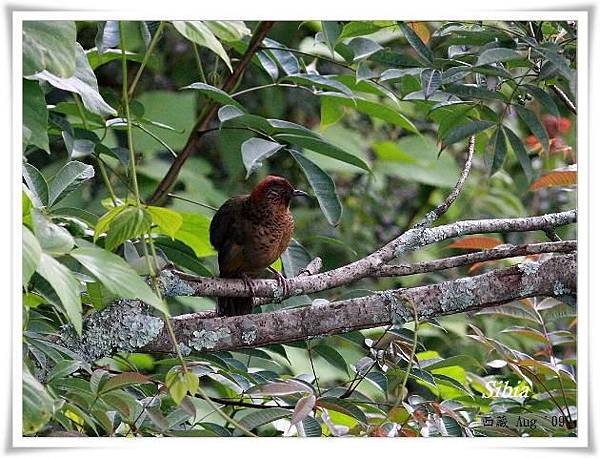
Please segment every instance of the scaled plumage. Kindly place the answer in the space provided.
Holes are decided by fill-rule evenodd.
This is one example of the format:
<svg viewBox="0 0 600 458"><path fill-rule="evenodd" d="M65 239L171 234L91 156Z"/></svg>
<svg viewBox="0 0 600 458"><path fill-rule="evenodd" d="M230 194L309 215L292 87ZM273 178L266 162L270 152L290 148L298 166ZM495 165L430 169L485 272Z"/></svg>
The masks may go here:
<svg viewBox="0 0 600 458"><path fill-rule="evenodd" d="M246 279L258 276L261 272L270 266L287 248L294 229L294 222L289 207L292 197L307 194L302 191L295 190L286 179L276 176L268 176L259 183L250 194L231 198L222 205L213 217L210 227L210 242L217 249L220 278L242 278ZM227 316L248 314L252 312L252 297L219 297L217 303L217 314Z"/></svg>

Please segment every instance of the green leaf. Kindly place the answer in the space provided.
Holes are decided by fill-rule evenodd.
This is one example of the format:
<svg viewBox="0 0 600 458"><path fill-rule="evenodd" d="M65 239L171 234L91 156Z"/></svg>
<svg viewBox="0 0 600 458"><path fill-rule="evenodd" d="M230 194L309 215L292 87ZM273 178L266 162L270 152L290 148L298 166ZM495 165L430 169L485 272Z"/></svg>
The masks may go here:
<svg viewBox="0 0 600 458"><path fill-rule="evenodd" d="M41 430L52 417L54 404L52 398L46 389L30 372L26 367L23 372L22 399L22 407L23 435L30 436Z"/></svg>
<svg viewBox="0 0 600 458"><path fill-rule="evenodd" d="M372 144L372 148L378 158L375 164L375 172L388 176L400 177L405 180L422 183L433 186L450 188L454 186L461 171L451 155L438 156L439 149L435 142L429 137L412 135L401 138L398 142L385 141Z"/></svg>
<svg viewBox="0 0 600 458"><path fill-rule="evenodd" d="M82 209L73 207L60 207L52 210L52 216L64 216L78 219L88 224L89 226L94 227L98 221L98 217L94 214Z"/></svg>
<svg viewBox="0 0 600 458"><path fill-rule="evenodd" d="M352 21L351 22L344 24L338 39L348 38L358 36L369 35L376 32L382 28L380 26L375 24L371 21Z"/></svg>
<svg viewBox="0 0 600 458"><path fill-rule="evenodd" d="M119 297L126 299L138 299L154 307L168 316L168 310L163 301L154 294L151 289L135 271L120 257L104 249L91 245L85 247L75 249L69 254L80 263L99 281L110 291Z"/></svg>
<svg viewBox="0 0 600 458"><path fill-rule="evenodd" d="M417 54L425 63L429 64L433 63L433 55L431 51L423 42L413 29L408 26L404 21L398 21L400 28L408 42L413 48L417 53Z"/></svg>
<svg viewBox="0 0 600 458"><path fill-rule="evenodd" d="M111 391L125 387L134 385L152 383L152 381L146 376L138 372L124 372L109 378L106 382L104 382L99 390L99 394L103 395Z"/></svg>
<svg viewBox="0 0 600 458"><path fill-rule="evenodd" d="M286 277L291 278L297 276L308 264L312 259L311 255L308 252L296 239L292 239L288 247L281 256L283 267Z"/></svg>
<svg viewBox="0 0 600 458"><path fill-rule="evenodd" d="M505 131L512 149L516 156L526 176L528 181L531 182L533 178L533 171L529 154L526 148L523 144L521 140L510 128L506 128Z"/></svg>
<svg viewBox="0 0 600 458"><path fill-rule="evenodd" d="M75 71L76 61L75 53L76 35L76 26L74 21L57 21L40 20L36 21L23 21L23 72L24 76L32 75L45 70L59 77L67 78L72 76Z"/></svg>
<svg viewBox="0 0 600 458"><path fill-rule="evenodd" d="M230 105L234 106L244 112L243 106L227 93L220 89L210 85L200 82L196 82L182 88L180 90L191 89L195 90L201 93L208 98L220 104L225 106Z"/></svg>
<svg viewBox="0 0 600 458"><path fill-rule="evenodd" d="M545 128L542 123L539 119L536 114L531 111L518 105L514 107L517 112L519 116L537 138L542 145L545 151L549 151L549 138Z"/></svg>
<svg viewBox="0 0 600 458"><path fill-rule="evenodd" d="M321 97L321 110L320 131L322 132L332 125L337 123L344 115L344 110L342 105L337 102L337 98L331 97Z"/></svg>
<svg viewBox="0 0 600 458"><path fill-rule="evenodd" d="M571 80L575 74L575 70L571 69L569 63L565 57L560 54L554 49L541 45L533 48L534 52L538 53L548 60L554 65L561 75L563 75L567 80Z"/></svg>
<svg viewBox="0 0 600 458"><path fill-rule="evenodd" d="M523 59L525 57L518 52L511 49L505 48L492 48L484 51L480 54L475 65L479 66L506 61Z"/></svg>
<svg viewBox="0 0 600 458"><path fill-rule="evenodd" d="M354 53L353 63L365 59L370 56L383 49L381 45L375 41L371 39L363 37L358 37L352 39L348 44L352 49Z"/></svg>
<svg viewBox="0 0 600 458"><path fill-rule="evenodd" d="M112 251L119 246L125 241L142 235L146 233L150 230L152 222L152 217L145 209L131 206L126 208L118 213L110 222L105 243L106 250Z"/></svg>
<svg viewBox="0 0 600 458"><path fill-rule="evenodd" d="M333 366L338 369L348 374L348 367L346 362L342 355L338 351L331 347L324 344L319 344L311 349Z"/></svg>
<svg viewBox="0 0 600 458"><path fill-rule="evenodd" d="M273 82L276 82L279 76L279 71L276 63L272 57L265 51L260 51L256 53L256 57L260 63L260 64L265 71L270 77Z"/></svg>
<svg viewBox="0 0 600 458"><path fill-rule="evenodd" d="M169 261L178 266L189 270L201 276L213 276L213 272L212 272L198 260L193 250L183 243L179 241L159 236L155 238L155 243L157 247L161 249L168 259Z"/></svg>
<svg viewBox="0 0 600 458"><path fill-rule="evenodd" d="M204 24L219 38L224 41L229 42L238 41L245 37L250 35L251 33L250 29L245 25L244 21L234 20L230 20L226 21L203 21Z"/></svg>
<svg viewBox="0 0 600 458"><path fill-rule="evenodd" d="M540 88L536 86L530 84L526 84L520 87L525 88L542 106L548 113L556 117L560 117L560 113L556 104L551 96L547 92Z"/></svg>
<svg viewBox="0 0 600 458"><path fill-rule="evenodd" d="M102 56L105 51L110 48L114 48L119 45L120 41L119 21L98 21L97 26L97 33L95 39L96 47L98 51L98 55Z"/></svg>
<svg viewBox="0 0 600 458"><path fill-rule="evenodd" d="M174 236L175 239L180 241L191 248L197 257L204 257L216 254L209 240L209 233L210 219L204 215L192 213L180 212L183 219L182 224Z"/></svg>
<svg viewBox="0 0 600 458"><path fill-rule="evenodd" d="M382 64L391 67L421 67L423 62L416 59L404 52L397 52L385 50L382 50L371 56L370 60L374 62Z"/></svg>
<svg viewBox="0 0 600 458"><path fill-rule="evenodd" d="M44 94L38 83L23 79L23 142L24 146L33 145L38 147L50 154L49 143L47 131L48 127L48 111Z"/></svg>
<svg viewBox="0 0 600 458"><path fill-rule="evenodd" d="M490 153L491 157L491 161L488 160L490 169L490 175L494 174L501 169L505 159L507 151L506 146L506 138L502 126L493 133L490 143L488 145L488 149Z"/></svg>
<svg viewBox="0 0 600 458"><path fill-rule="evenodd" d="M94 168L90 165L77 161L70 161L54 176L49 185L49 200L48 204L51 206L62 199L71 192L73 191L84 182L94 177Z"/></svg>
<svg viewBox="0 0 600 458"><path fill-rule="evenodd" d="M324 408L345 414L365 425L368 424L367 418L363 411L354 404L344 399L341 399L330 397L319 398L317 405Z"/></svg>
<svg viewBox="0 0 600 458"><path fill-rule="evenodd" d="M158 226L161 231L173 238L177 232L181 227L183 223L183 219L182 215L175 211L167 208L151 206L146 207L152 218L152 223Z"/></svg>
<svg viewBox="0 0 600 458"><path fill-rule="evenodd" d="M65 228L55 224L37 209L33 208L31 211L32 224L34 233L42 249L46 252L52 255L59 256L67 253L74 247L74 240L70 233Z"/></svg>
<svg viewBox="0 0 600 458"><path fill-rule="evenodd" d="M490 121L471 121L470 123L463 125L449 131L442 139L444 147L457 142L471 136L483 131L497 124Z"/></svg>
<svg viewBox="0 0 600 458"><path fill-rule="evenodd" d="M296 145L326 156L331 157L346 163L351 164L364 170L370 172L370 166L360 158L349 153L319 137L290 134L275 134L274 136L277 140L281 140L289 144Z"/></svg>
<svg viewBox="0 0 600 458"><path fill-rule="evenodd" d="M117 59L122 59L122 50L117 48L105 50L100 58L100 56L97 48L92 48L85 51L88 62L92 70L94 70L100 66ZM144 54L127 51L125 53L126 60L141 63L144 58ZM147 66L150 68L155 68L158 62L155 56L150 56L147 61Z"/></svg>
<svg viewBox="0 0 600 458"><path fill-rule="evenodd" d="M96 78L89 64L83 48L77 42L75 46L76 66L74 74L68 77L60 77L46 70L35 74L30 79L45 81L56 88L79 94L86 109L101 116L116 115L117 113L102 97L99 92Z"/></svg>
<svg viewBox="0 0 600 458"><path fill-rule="evenodd" d="M298 60L292 52L284 45L276 41L266 37L263 41L263 45L270 48L281 48L279 49L269 49L268 51L274 58L287 75L292 75L300 72L300 66Z"/></svg>
<svg viewBox="0 0 600 458"><path fill-rule="evenodd" d="M188 392L193 395L197 392L199 381L198 376L197 376L191 372L182 372L179 367L175 366L169 370L165 378L165 384L169 390L171 396L176 405L179 405Z"/></svg>
<svg viewBox="0 0 600 458"><path fill-rule="evenodd" d="M342 206L336 191L335 184L331 177L321 169L313 162L308 159L302 154L296 151L290 150L292 156L300 166L314 191L322 211L329 223L334 226L338 224L341 218L342 212Z"/></svg>
<svg viewBox="0 0 600 458"><path fill-rule="evenodd" d="M547 337L541 332L533 328L525 326L511 326L500 331L503 333L515 334L521 336L530 338L535 340L546 345L550 344Z"/></svg>
<svg viewBox="0 0 600 458"><path fill-rule="evenodd" d="M95 226L94 243L101 234L107 231L111 223L117 215L125 210L130 207L123 205L118 205L120 206L113 207L106 213L101 217L98 220Z"/></svg>
<svg viewBox="0 0 600 458"><path fill-rule="evenodd" d="M61 133L67 150L67 154L69 159L76 158L80 158L84 157L89 156L94 153L96 144L95 142L89 139L85 138L74 138L69 131L65 130Z"/></svg>
<svg viewBox="0 0 600 458"><path fill-rule="evenodd" d="M302 424L306 437L322 437L322 429L320 424L314 417L307 416L302 420Z"/></svg>
<svg viewBox="0 0 600 458"><path fill-rule="evenodd" d="M81 368L82 362L75 360L62 360L57 363L48 374L46 379L48 383L49 382L57 378L63 378Z"/></svg>
<svg viewBox="0 0 600 458"><path fill-rule="evenodd" d="M208 48L220 57L225 63L231 72L233 71L231 65L230 59L222 45L207 25L201 21L171 21L177 31L186 38L200 46Z"/></svg>
<svg viewBox="0 0 600 458"><path fill-rule="evenodd" d="M496 91L492 91L486 88L481 87L473 85L466 85L453 84L445 86L446 92L457 95L461 97L472 99L493 100L498 100L505 101L506 99L504 95L500 92Z"/></svg>
<svg viewBox="0 0 600 458"><path fill-rule="evenodd" d="M22 174L27 186L31 192L31 196L34 200L33 204L37 207L46 206L48 205L48 185L45 179L39 170L28 162L23 164Z"/></svg>
<svg viewBox="0 0 600 458"><path fill-rule="evenodd" d="M336 80L323 75L305 74L295 74L293 75L288 75L282 78L281 81L291 81L301 86L310 87L315 87L326 90L340 92L348 96L353 96L352 91L342 83Z"/></svg>
<svg viewBox="0 0 600 458"><path fill-rule="evenodd" d="M240 425L251 431L256 428L273 422L280 419L290 417L293 411L277 407L272 408L256 410L252 411L237 421ZM242 435L242 431L236 428L233 434L234 436L238 436Z"/></svg>
<svg viewBox="0 0 600 458"><path fill-rule="evenodd" d="M459 423L453 418L447 415L442 415L442 420L444 425L445 431L445 436L458 437L463 437L462 429Z"/></svg>
<svg viewBox="0 0 600 458"><path fill-rule="evenodd" d="M36 272L41 275L52 287L59 298L66 314L70 321L73 325L78 335L81 335L82 329L82 309L80 295L80 283L69 269L46 253L42 253L40 257L40 261Z"/></svg>
<svg viewBox="0 0 600 458"><path fill-rule="evenodd" d="M166 148L154 138L149 136L148 131L159 137L174 150L182 150L194 125L197 109L197 95L191 91L180 91L176 92L163 90L151 90L143 92L136 98L144 107L144 119L138 120L146 125L147 133L136 128L133 133L135 149L143 153L155 153L163 150ZM165 123L174 128L166 130L162 127ZM147 123L147 119L153 119L152 125ZM157 121L161 123L160 127L155 124Z"/></svg>
<svg viewBox="0 0 600 458"><path fill-rule="evenodd" d="M284 145L259 138L250 138L241 145L241 149L242 159L247 172L246 175L246 179L256 170L262 166L262 161L272 156L280 150Z"/></svg>
<svg viewBox="0 0 600 458"><path fill-rule="evenodd" d="M425 96L425 98L429 98L442 84L442 72L436 69L424 69L421 73L420 77L422 89Z"/></svg>
<svg viewBox="0 0 600 458"><path fill-rule="evenodd" d="M324 101L328 99L334 100L337 104L352 108L360 112L368 115L400 126L407 130L415 133L419 133L417 129L411 121L398 111L385 104L357 97L349 98L339 95L329 93L321 98Z"/></svg>
<svg viewBox="0 0 600 458"><path fill-rule="evenodd" d="M425 368L430 371L436 369L454 366L459 366L465 368L479 369L483 369L483 367L479 361L473 357L468 355L458 355L436 360L427 360L421 361L421 367Z"/></svg>
<svg viewBox="0 0 600 458"><path fill-rule="evenodd" d="M341 31L341 24L337 21L321 21L322 28L324 37L333 58L336 43Z"/></svg>
<svg viewBox="0 0 600 458"><path fill-rule="evenodd" d="M386 375L383 373L375 371L370 371L364 378L368 380L383 392L383 393L387 393L388 381Z"/></svg>
<svg viewBox="0 0 600 458"><path fill-rule="evenodd" d="M26 287L32 275L36 270L39 263L42 252L42 249L39 243L31 231L25 226L23 226L23 244L22 267L22 284Z"/></svg>
<svg viewBox="0 0 600 458"><path fill-rule="evenodd" d="M99 311L104 309L107 305L117 299L119 298L113 294L105 287L99 282L87 282L86 285L87 295L92 304L95 309Z"/></svg>

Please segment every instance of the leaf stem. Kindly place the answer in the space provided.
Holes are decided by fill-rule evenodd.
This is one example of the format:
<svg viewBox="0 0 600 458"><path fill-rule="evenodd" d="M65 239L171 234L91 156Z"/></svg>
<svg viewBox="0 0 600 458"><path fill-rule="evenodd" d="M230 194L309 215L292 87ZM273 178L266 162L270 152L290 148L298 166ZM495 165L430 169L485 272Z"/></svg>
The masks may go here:
<svg viewBox="0 0 600 458"><path fill-rule="evenodd" d="M183 196L180 196L172 193L168 193L168 196L177 199L190 203L192 203L211 210L216 212L219 209L217 208L207 204L190 199Z"/></svg>
<svg viewBox="0 0 600 458"><path fill-rule="evenodd" d="M404 397L404 393L408 379L409 375L412 370L413 361L415 357L417 345L418 344L417 333L419 325L418 312L417 308L413 300L409 297L403 297L403 299L409 302L413 309L414 321L414 338L412 344L410 357L407 363L407 367L403 377L402 383L400 387L399 394L395 401L394 405L391 409L387 411L386 415L381 424L385 423L389 418L391 412L399 406L401 402Z"/></svg>
<svg viewBox="0 0 600 458"><path fill-rule="evenodd" d="M95 160L97 161L98 167L104 183L109 193L112 202L114 206L117 206L117 198L107 173L103 162L98 155L94 155Z"/></svg>
<svg viewBox="0 0 600 458"><path fill-rule="evenodd" d="M78 95L75 93L73 93L73 98L77 107L78 111L84 127L87 130L89 130L89 126L80 100Z"/></svg>
<svg viewBox="0 0 600 458"><path fill-rule="evenodd" d="M156 45L160 36L165 25L165 21L161 21L145 53L140 66L129 89L128 94L131 99L142 73L146 66L150 56ZM122 52L125 52L123 47L121 41ZM120 26L120 33L122 38L122 32Z"/></svg>
<svg viewBox="0 0 600 458"><path fill-rule="evenodd" d="M125 110L125 117L127 121L127 135L128 143L131 180L132 180L135 199L138 207L140 206L140 196L136 173L135 160L135 155L133 141L131 118L130 112L128 90L127 65L126 53L125 49L124 28L123 21L119 21L120 43L122 54L121 58L122 64L122 91L123 103Z"/></svg>
<svg viewBox="0 0 600 458"><path fill-rule="evenodd" d="M197 65L200 78L201 82L202 82L206 84L207 82L205 74L202 63L200 57L197 45L196 43L192 42L193 49L196 63Z"/></svg>

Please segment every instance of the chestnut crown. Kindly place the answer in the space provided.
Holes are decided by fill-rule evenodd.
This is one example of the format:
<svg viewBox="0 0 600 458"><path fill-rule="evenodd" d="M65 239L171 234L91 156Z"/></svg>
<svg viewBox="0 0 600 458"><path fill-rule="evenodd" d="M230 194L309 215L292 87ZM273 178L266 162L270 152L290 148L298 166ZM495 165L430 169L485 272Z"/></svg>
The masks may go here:
<svg viewBox="0 0 600 458"><path fill-rule="evenodd" d="M276 204L289 204L289 203L293 197L302 196L310 196L305 192L294 188L285 178L277 176L270 175L257 184L251 194L251 198L256 201L266 200Z"/></svg>

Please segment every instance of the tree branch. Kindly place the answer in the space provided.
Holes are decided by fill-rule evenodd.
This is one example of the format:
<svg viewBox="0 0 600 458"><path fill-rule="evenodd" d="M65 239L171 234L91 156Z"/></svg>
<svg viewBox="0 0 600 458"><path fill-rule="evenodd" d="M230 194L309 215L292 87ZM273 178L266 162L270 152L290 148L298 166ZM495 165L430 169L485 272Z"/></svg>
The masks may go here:
<svg viewBox="0 0 600 458"><path fill-rule="evenodd" d="M577 110L575 105L569 98L565 92L556 85L552 84L554 85L550 85L550 87L559 99L563 102L565 106L572 114L577 115Z"/></svg>
<svg viewBox="0 0 600 458"><path fill-rule="evenodd" d="M576 253L552 257L542 262L527 262L472 277L406 289L390 290L359 298L272 312L232 317L205 318L197 313L173 317L173 327L182 352L232 350L302 340L317 336L329 335L392 324L400 325L413 319L413 303L417 307L419 320L491 307L532 296L552 296L557 297L576 294L577 282ZM171 341L161 319L150 315L151 309L138 301L118 301L102 311L91 315L85 320L83 337L80 341L72 330L63 332L63 343L87 359L95 359L119 351L173 352Z"/></svg>
<svg viewBox="0 0 600 458"><path fill-rule="evenodd" d="M577 248L577 241L566 241L562 242L555 242L531 244L514 246L515 245L502 246L492 249L447 258L424 262L417 263L410 265L383 265L375 275L379 277L389 277L406 276L443 270L476 263L522 256L526 256L547 253L566 253L575 251Z"/></svg>
<svg viewBox="0 0 600 458"><path fill-rule="evenodd" d="M482 233L507 232L522 232L545 229L549 227L556 227L576 222L576 210L525 218L470 220L430 228L418 227L411 229L373 254L355 262L320 274L294 277L288 280L292 295L309 294L345 285L366 277L379 276L382 267L391 259L424 246L458 236ZM172 270L165 270L161 274L162 285L167 296L217 296L246 297L250 294L243 280L199 277ZM265 279L252 282L255 297L265 297L280 301L285 299L282 289L275 280Z"/></svg>
<svg viewBox="0 0 600 458"><path fill-rule="evenodd" d="M148 203L155 204L160 202L168 193L175 182L181 169L188 158L198 147L202 136L202 132L207 130L210 124L217 113L218 104L210 103L194 127L183 149L174 161L166 174L163 178L150 198ZM263 40L274 24L272 21L264 21L259 24L254 33L245 52L233 72L224 83L222 90L228 93L232 91L238 83L254 55L259 48Z"/></svg>

